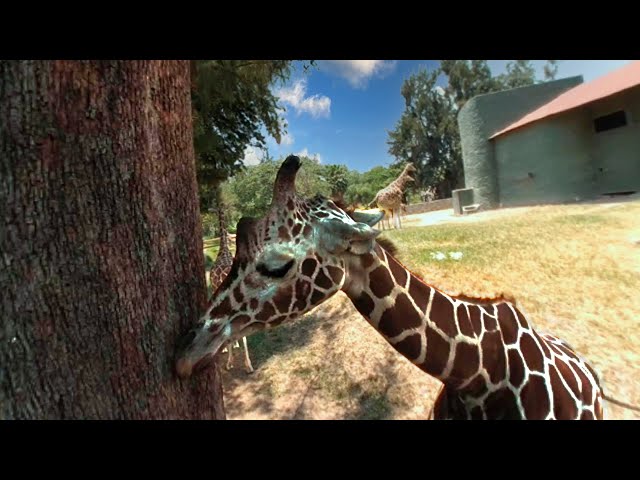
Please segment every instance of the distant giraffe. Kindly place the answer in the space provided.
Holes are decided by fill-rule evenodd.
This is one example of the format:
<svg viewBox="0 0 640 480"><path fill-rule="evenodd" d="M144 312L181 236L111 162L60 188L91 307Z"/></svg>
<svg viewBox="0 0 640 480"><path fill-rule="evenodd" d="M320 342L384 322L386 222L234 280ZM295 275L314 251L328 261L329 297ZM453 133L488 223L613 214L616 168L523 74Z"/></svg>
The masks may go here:
<svg viewBox="0 0 640 480"><path fill-rule="evenodd" d="M228 236L223 205L219 202L217 211L219 222L220 246L217 257L209 273L209 276L212 293L215 293L227 276L233 263L233 256L229 248L228 240ZM246 337L243 336L242 339L245 356L245 367L248 374L254 371L250 359ZM227 369L231 368L232 364L233 350L233 346L230 345L227 347L228 351ZM239 348L237 340L234 345Z"/></svg>
<svg viewBox="0 0 640 480"><path fill-rule="evenodd" d="M438 419L600 419L604 417L603 400L607 400L595 371L570 345L555 336L538 332L515 303L506 298L477 298L448 294L422 280L403 265L376 240L380 232L370 227L380 221L382 213L346 212L330 200L320 196L310 199L298 196L295 191L295 178L301 163L298 157L290 156L284 161L276 177L272 203L264 218L242 218L237 226L236 253L231 271L212 298L200 321L179 340L175 369L182 379L206 366L222 347L238 338L299 318L342 290L368 322L402 355L424 372L440 380L444 384L432 411L432 417Z"/></svg>
<svg viewBox="0 0 640 480"><path fill-rule="evenodd" d="M385 215L381 221L380 220L380 225L384 228L384 223L386 219L388 229L391 229L391 222L396 223L396 215L398 218L397 222L401 223L400 221L402 217L407 215L407 205L401 202L399 211L389 211L382 209L380 210L384 211Z"/></svg>
<svg viewBox="0 0 640 480"><path fill-rule="evenodd" d="M400 175L386 187L378 191L373 201L369 203L369 208L375 205L386 213L389 212L389 216L394 219L395 228L401 228L400 212L405 188L408 183L415 180L409 175L417 170L412 163L408 163Z"/></svg>
<svg viewBox="0 0 640 480"><path fill-rule="evenodd" d="M428 203L433 202L436 196L436 191L435 187L431 186L422 191L421 193L422 201Z"/></svg>

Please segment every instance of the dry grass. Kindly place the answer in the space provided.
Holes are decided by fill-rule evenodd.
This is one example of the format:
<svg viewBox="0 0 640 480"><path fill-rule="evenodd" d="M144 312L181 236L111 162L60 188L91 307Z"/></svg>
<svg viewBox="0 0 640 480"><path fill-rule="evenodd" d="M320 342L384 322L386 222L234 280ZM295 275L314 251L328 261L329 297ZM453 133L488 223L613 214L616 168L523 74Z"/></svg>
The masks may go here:
<svg viewBox="0 0 640 480"><path fill-rule="evenodd" d="M229 419L418 419L427 417L440 383L424 374L398 354L354 309L346 296L340 292L320 308L295 322L272 330L255 334L248 339L251 357L256 372L249 376L244 373L240 354L235 355L235 368L223 374L227 414Z"/></svg>
<svg viewBox="0 0 640 480"><path fill-rule="evenodd" d="M593 204L535 207L514 215L502 214L494 218L385 232L399 247L399 259L427 281L449 292L488 296L503 292L514 296L537 328L560 335L592 362L601 375L606 391L617 398L640 405L640 298L640 244L640 200L618 204ZM435 398L440 383L424 374L398 354L358 314L344 295L340 294L301 320L248 338L256 374L247 377L242 368L241 355L237 354L234 370L223 375L228 418L349 418L392 419L425 418ZM640 414L606 403L608 418L640 418ZM431 253L463 252L461 260L435 260Z"/></svg>

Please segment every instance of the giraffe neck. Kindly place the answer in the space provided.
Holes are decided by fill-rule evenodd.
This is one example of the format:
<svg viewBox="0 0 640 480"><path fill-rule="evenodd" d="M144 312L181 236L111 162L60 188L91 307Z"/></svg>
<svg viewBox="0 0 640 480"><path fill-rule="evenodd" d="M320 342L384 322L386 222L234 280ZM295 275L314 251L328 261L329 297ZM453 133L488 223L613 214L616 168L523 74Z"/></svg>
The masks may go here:
<svg viewBox="0 0 640 480"><path fill-rule="evenodd" d="M470 303L448 295L425 283L402 265L377 244L375 253L358 257L360 264L356 267L361 279L348 282L343 289L356 308L383 337L400 353L427 373L456 388L464 388L470 385L482 368L482 358L480 335L483 326L497 327L495 306Z"/></svg>
<svg viewBox="0 0 640 480"><path fill-rule="evenodd" d="M220 233L220 244L219 255L230 254L230 251L228 243L228 237L224 212L224 206L220 204L218 207L219 231Z"/></svg>
<svg viewBox="0 0 640 480"><path fill-rule="evenodd" d="M405 188L406 184L411 181L410 177L406 174L402 174L399 178L394 181L394 187L396 187L401 191Z"/></svg>

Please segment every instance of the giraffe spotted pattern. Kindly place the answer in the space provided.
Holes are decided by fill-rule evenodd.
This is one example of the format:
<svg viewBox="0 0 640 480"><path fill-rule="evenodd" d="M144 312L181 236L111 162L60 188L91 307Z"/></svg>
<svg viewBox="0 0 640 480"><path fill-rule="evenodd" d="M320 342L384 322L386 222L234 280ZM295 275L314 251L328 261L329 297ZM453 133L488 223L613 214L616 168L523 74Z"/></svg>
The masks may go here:
<svg viewBox="0 0 640 480"><path fill-rule="evenodd" d="M224 281L231 269L234 258L230 251L224 211L224 207L219 203L217 210L219 222L220 241L220 246L218 254L215 261L210 270L209 275L211 289L214 293ZM244 352L245 368L248 374L254 371L250 358L246 337L242 337ZM243 295L240 289L236 288L233 292L236 303L241 304L243 300ZM228 351L227 369L230 369L232 365L233 347L229 344Z"/></svg>
<svg viewBox="0 0 640 480"><path fill-rule="evenodd" d="M370 256L362 258L363 272L373 281L360 291L354 304L363 316L405 357L420 368L444 383L443 391L433 412L436 418L586 419L603 418L600 387L595 372L567 343L549 334L538 334L515 305L506 301L466 301L446 294L420 280L381 248L377 248Z"/></svg>

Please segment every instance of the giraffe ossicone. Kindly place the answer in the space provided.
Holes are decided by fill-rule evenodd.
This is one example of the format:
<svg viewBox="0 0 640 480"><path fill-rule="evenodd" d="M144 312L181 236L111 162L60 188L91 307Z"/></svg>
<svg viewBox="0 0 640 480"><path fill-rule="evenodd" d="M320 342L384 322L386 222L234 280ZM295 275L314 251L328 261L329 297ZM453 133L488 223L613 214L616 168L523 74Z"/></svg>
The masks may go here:
<svg viewBox="0 0 640 480"><path fill-rule="evenodd" d="M236 252L230 272L213 296L197 326L181 339L176 364L177 375L186 377L207 364L224 345L257 331L276 326L308 312L342 290L365 319L401 354L423 371L444 383L433 410L433 418L501 419L599 419L603 418L602 390L594 370L566 343L550 335L537 333L515 304L503 298L484 299L449 295L426 283L407 269L375 240L380 232L371 227L382 219L383 213L346 212L329 199L319 196L307 200L295 193L295 177L300 165L298 157L290 156L283 162L276 178L272 203L266 215L259 219L242 218L237 225Z"/></svg>

